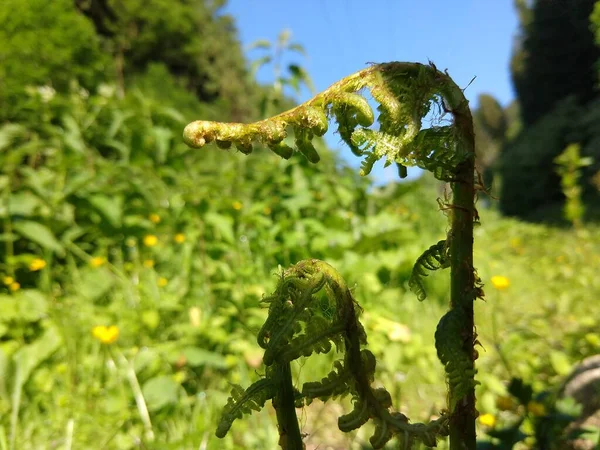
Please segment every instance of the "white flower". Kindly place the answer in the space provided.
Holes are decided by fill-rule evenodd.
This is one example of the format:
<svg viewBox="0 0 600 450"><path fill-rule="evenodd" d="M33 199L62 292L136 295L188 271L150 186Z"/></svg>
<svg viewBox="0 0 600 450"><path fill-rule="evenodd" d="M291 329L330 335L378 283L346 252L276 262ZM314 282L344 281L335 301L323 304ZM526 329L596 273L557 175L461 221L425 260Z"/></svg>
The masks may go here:
<svg viewBox="0 0 600 450"><path fill-rule="evenodd" d="M115 92L115 87L112 85L104 84L100 84L97 91L99 95L103 97L110 98L114 96Z"/></svg>
<svg viewBox="0 0 600 450"><path fill-rule="evenodd" d="M38 94L41 98L44 103L48 103L55 96L56 92L51 86L43 85L45 86L37 86L36 90Z"/></svg>

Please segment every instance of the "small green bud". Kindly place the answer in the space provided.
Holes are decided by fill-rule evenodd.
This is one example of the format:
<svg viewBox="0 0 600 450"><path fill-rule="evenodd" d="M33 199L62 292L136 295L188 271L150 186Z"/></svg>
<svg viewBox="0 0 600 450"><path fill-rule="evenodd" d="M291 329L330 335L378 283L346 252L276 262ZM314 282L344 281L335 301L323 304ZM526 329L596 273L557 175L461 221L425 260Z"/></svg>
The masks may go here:
<svg viewBox="0 0 600 450"><path fill-rule="evenodd" d="M328 121L327 117L325 113L322 109L314 107L306 107L303 118L306 124L315 135L319 136L323 136L327 132L328 128Z"/></svg>
<svg viewBox="0 0 600 450"><path fill-rule="evenodd" d="M261 132L265 140L269 143L276 143L280 142L287 137L286 125L280 121L269 121L262 127Z"/></svg>
<svg viewBox="0 0 600 450"><path fill-rule="evenodd" d="M218 148L223 149L225 150L230 148L231 146L231 141L227 141L219 140L218 139L215 141Z"/></svg>
<svg viewBox="0 0 600 450"><path fill-rule="evenodd" d="M311 141L313 134L310 130L307 130L299 127L295 127L294 131L295 135L295 144L299 151L312 163L317 163L320 161L320 157L318 154Z"/></svg>
<svg viewBox="0 0 600 450"><path fill-rule="evenodd" d="M235 141L234 143L237 149L241 152L246 155L252 153L253 149L252 143L248 140L238 140L240 141Z"/></svg>
<svg viewBox="0 0 600 450"><path fill-rule="evenodd" d="M296 145L301 153L312 163L317 163L320 161L320 157L313 145L310 141L296 141Z"/></svg>
<svg viewBox="0 0 600 450"><path fill-rule="evenodd" d="M294 150L289 146L283 143L283 142L280 142L276 143L269 143L268 145L269 149L279 156L286 160L290 158L293 154Z"/></svg>
<svg viewBox="0 0 600 450"><path fill-rule="evenodd" d="M401 179L403 179L407 177L407 167L399 163L395 163L397 164L398 174Z"/></svg>

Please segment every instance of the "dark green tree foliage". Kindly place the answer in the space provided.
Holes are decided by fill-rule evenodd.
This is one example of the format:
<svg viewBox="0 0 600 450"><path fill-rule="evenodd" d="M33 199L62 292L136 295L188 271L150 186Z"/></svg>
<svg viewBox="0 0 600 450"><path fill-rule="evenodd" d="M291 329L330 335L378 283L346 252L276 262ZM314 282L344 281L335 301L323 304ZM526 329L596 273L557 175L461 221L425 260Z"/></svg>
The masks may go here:
<svg viewBox="0 0 600 450"><path fill-rule="evenodd" d="M478 99L479 105L473 116L475 131L475 140L477 157L476 166L478 171L483 177L486 186L489 187L492 185L494 165L498 157L499 152L504 144L508 128L509 119L503 108L495 98L488 94L481 94Z"/></svg>
<svg viewBox="0 0 600 450"><path fill-rule="evenodd" d="M589 19L596 0L575 0L565 1L535 0L529 11L523 1L518 3L522 24L521 43L513 56L512 69L513 80L521 108L521 113L524 125L531 125L551 111L560 100L568 96L573 96L578 103L585 104L594 98L597 79L595 65L600 55L600 51L595 45Z"/></svg>
<svg viewBox="0 0 600 450"><path fill-rule="evenodd" d="M1 0L0 5L0 73L0 121L9 119L13 120L18 117L20 106L27 97L26 92L27 87L47 85L59 92L67 92L71 80L77 80L81 86L90 89L104 77L103 73L110 64L109 59L101 52L100 43L92 24L73 7L71 0Z"/></svg>
<svg viewBox="0 0 600 450"><path fill-rule="evenodd" d="M506 133L507 127L507 120L503 108L495 98L488 94L481 94L479 97L479 107L476 113L481 125L490 136L495 139L502 139Z"/></svg>
<svg viewBox="0 0 600 450"><path fill-rule="evenodd" d="M545 0L526 1L520 0L516 2L521 24L521 36L512 60L512 73L519 104L522 128L516 132L514 128L507 130L510 140L503 149L498 168L501 179L500 207L504 213L534 220L548 220L559 219L564 199L553 160L571 143L580 143L583 156L598 157L598 151L588 143L595 141L596 127L589 118L594 116L597 79L597 62L600 52L595 43L590 21L595 0L575 0L560 2ZM581 181L585 192L591 191L588 180L593 167L589 167Z"/></svg>
<svg viewBox="0 0 600 450"><path fill-rule="evenodd" d="M553 161L556 156L560 154L569 143L578 142L583 137L578 123L583 111L571 97L559 103L550 113L546 115L534 125L529 127L506 146L501 153L499 168L502 178L500 197L500 205L504 214L517 216L543 218L534 213L537 210L553 204L561 204L563 197L560 187L560 181L556 173L556 167Z"/></svg>
<svg viewBox="0 0 600 450"><path fill-rule="evenodd" d="M596 1L594 8L590 17L591 27L594 37L596 45L600 46L600 2Z"/></svg>
<svg viewBox="0 0 600 450"><path fill-rule="evenodd" d="M252 86L246 74L245 63L236 34L232 17L218 13L225 1L183 0L76 0L77 7L92 20L99 34L103 36L105 47L116 59L117 81L146 70L149 63L161 62L193 92L203 101L212 102L218 100L224 104L231 113L221 119L236 120L248 119L248 114L253 108Z"/></svg>

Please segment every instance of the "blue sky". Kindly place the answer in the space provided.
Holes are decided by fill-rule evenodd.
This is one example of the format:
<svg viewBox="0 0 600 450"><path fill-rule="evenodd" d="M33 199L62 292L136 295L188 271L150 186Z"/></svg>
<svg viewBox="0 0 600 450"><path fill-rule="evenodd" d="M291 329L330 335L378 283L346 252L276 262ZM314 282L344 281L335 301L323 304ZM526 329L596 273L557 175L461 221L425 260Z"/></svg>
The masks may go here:
<svg viewBox="0 0 600 450"><path fill-rule="evenodd" d="M407 61L434 62L439 69L446 69L458 84L465 87L476 77L464 93L475 107L478 94L486 92L493 95L505 106L514 98L510 79L509 62L514 38L519 24L512 0L280 0L230 0L224 11L235 18L240 40L245 47L260 38L275 42L279 33L286 28L292 30L292 40L304 45L308 58L291 53L283 62L298 62L311 76L318 92L339 79L365 67L370 62ZM260 82L273 82L272 68L266 67L257 74ZM394 173L383 173L380 166L374 176L381 182L390 178ZM338 137L329 135L328 142L335 148L343 148ZM359 163L349 152L342 149L341 155L354 165ZM249 60L257 58L263 54L257 51L246 53ZM311 97L307 90L297 100L304 101Z"/></svg>

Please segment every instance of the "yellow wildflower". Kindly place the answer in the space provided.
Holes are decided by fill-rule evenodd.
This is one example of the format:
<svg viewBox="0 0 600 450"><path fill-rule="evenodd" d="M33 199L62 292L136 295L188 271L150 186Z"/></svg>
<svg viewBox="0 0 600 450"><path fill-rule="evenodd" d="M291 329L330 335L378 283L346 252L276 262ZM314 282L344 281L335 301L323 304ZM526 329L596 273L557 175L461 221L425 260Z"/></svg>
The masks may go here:
<svg viewBox="0 0 600 450"><path fill-rule="evenodd" d="M118 339L119 335L119 328L114 325L109 326L99 325L101 326L96 326L92 329L92 333L94 337L104 344L110 344L114 342Z"/></svg>
<svg viewBox="0 0 600 450"><path fill-rule="evenodd" d="M239 210L238 211L242 209L243 205L241 202L236 200L237 201L232 202L232 206L235 210Z"/></svg>
<svg viewBox="0 0 600 450"><path fill-rule="evenodd" d="M158 214L154 213L153 213L149 215L149 220L155 224L158 224L161 220L160 216Z"/></svg>
<svg viewBox="0 0 600 450"><path fill-rule="evenodd" d="M479 422L483 425L487 427L494 427L495 423L496 423L496 419L494 415L488 413L480 416L479 417Z"/></svg>
<svg viewBox="0 0 600 450"><path fill-rule="evenodd" d="M15 281L13 277L9 276L4 276L2 280L4 285L8 286L12 284Z"/></svg>
<svg viewBox="0 0 600 450"><path fill-rule="evenodd" d="M496 400L496 405L499 410L504 411L510 410L514 408L515 404L512 398L508 396L498 396Z"/></svg>
<svg viewBox="0 0 600 450"><path fill-rule="evenodd" d="M20 283L16 282L12 282L8 287L10 291L14 292L20 289L21 286Z"/></svg>
<svg viewBox="0 0 600 450"><path fill-rule="evenodd" d="M29 270L32 271L38 271L46 267L46 262L42 259L38 258L34 258L30 263L29 266Z"/></svg>
<svg viewBox="0 0 600 450"><path fill-rule="evenodd" d="M154 264L154 260L150 259L147 259L143 261L143 266L146 268L153 268L155 263Z"/></svg>
<svg viewBox="0 0 600 450"><path fill-rule="evenodd" d="M174 237L174 241L179 244L183 243L185 240L186 239L184 234L182 233L177 233Z"/></svg>
<svg viewBox="0 0 600 450"><path fill-rule="evenodd" d="M542 416L546 414L546 410L544 405L541 403L534 401L530 401L527 406L527 409L532 415L537 416Z"/></svg>
<svg viewBox="0 0 600 450"><path fill-rule="evenodd" d="M508 278L504 276L502 276L496 275L498 276L493 276L492 275L491 280L493 287L497 289L498 290L503 290L509 287L510 286L510 282Z"/></svg>
<svg viewBox="0 0 600 450"><path fill-rule="evenodd" d="M89 264L93 267L99 267L106 263L106 259L105 257L97 256L90 259Z"/></svg>
<svg viewBox="0 0 600 450"><path fill-rule="evenodd" d="M158 238L154 235L146 235L143 240L144 245L148 247L152 247L156 245L158 242Z"/></svg>
<svg viewBox="0 0 600 450"><path fill-rule="evenodd" d="M159 277L161 278L158 278L157 283L159 287L165 287L168 283L168 282L167 278L163 277Z"/></svg>

